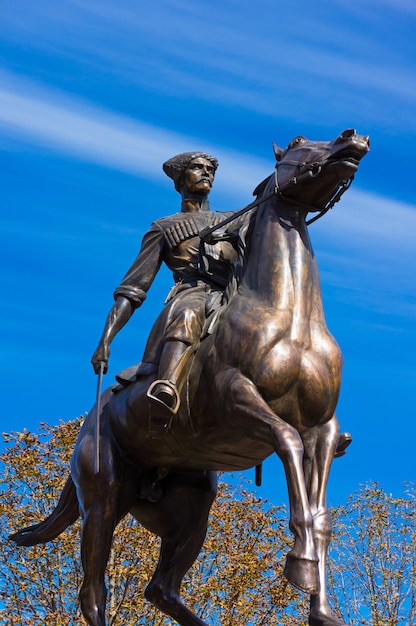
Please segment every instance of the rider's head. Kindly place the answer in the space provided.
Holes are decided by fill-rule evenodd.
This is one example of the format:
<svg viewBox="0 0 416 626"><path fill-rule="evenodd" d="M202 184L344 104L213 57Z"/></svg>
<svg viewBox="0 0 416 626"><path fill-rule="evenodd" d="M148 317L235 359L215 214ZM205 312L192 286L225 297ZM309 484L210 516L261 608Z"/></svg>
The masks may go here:
<svg viewBox="0 0 416 626"><path fill-rule="evenodd" d="M218 165L217 159L203 152L187 152L174 156L163 164L163 170L174 182L176 190L184 196L190 195L195 196L207 196L210 192Z"/></svg>

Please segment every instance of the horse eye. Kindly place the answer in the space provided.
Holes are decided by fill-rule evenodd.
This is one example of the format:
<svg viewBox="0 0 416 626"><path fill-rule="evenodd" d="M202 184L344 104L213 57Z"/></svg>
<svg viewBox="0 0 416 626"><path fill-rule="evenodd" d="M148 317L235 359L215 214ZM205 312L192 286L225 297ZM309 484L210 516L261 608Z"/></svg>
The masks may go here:
<svg viewBox="0 0 416 626"><path fill-rule="evenodd" d="M301 136L298 136L291 141L288 147L289 149L297 146L306 141L305 137Z"/></svg>

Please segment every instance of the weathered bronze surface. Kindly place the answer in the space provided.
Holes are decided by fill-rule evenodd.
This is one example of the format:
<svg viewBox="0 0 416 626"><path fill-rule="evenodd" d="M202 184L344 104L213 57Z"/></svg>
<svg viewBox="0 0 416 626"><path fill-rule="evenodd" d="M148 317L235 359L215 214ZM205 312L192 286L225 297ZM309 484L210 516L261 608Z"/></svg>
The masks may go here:
<svg viewBox="0 0 416 626"><path fill-rule="evenodd" d="M80 594L81 607L89 626L105 626L105 594L104 575L114 527L128 511L144 526L162 538L159 565L145 593L148 599L183 626L202 626L206 625L180 601L180 585L184 575L196 558L204 541L210 508L216 493L216 470L234 471L258 465L275 451L285 468L290 505L290 527L294 535L294 544L286 559L285 575L290 582L311 596L310 625L315 626L341 626L345 623L331 613L326 594L325 561L331 534L331 523L326 502L326 486L332 460L338 446L339 426L334 413L339 394L342 359L339 347L325 325L317 266L307 230L306 214L326 209L345 189L357 170L359 160L369 151L369 139L348 129L331 142L312 142L302 137L295 138L284 151L276 147L277 170L255 190L262 202L247 214L244 226L240 230L238 263L227 296L227 303L191 358L189 379L179 387L181 404L168 426L161 419L163 435L149 431L149 386L160 374L144 372L130 384L106 389L101 396L100 436L101 446L100 473L93 474L95 406L83 425L72 460L71 473L55 511L44 521L11 536L20 545L31 545L52 540L81 514L83 521L81 552L85 578ZM95 364L109 357L103 349L95 358ZM146 498L148 482L154 482Z"/></svg>

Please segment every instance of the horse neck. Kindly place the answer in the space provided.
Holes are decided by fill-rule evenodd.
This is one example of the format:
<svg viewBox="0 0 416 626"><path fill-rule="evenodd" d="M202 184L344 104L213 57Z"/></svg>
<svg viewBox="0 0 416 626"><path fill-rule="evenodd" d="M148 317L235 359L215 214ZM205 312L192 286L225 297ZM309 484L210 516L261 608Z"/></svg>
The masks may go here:
<svg viewBox="0 0 416 626"><path fill-rule="evenodd" d="M242 292L246 297L249 293L264 306L284 311L293 311L294 323L294 334L298 335L297 327L309 319L312 311L321 302L319 280L313 252L306 225L303 211L298 211L290 204L281 199L275 198L260 207L257 216L250 241L248 245L245 268L241 283Z"/></svg>

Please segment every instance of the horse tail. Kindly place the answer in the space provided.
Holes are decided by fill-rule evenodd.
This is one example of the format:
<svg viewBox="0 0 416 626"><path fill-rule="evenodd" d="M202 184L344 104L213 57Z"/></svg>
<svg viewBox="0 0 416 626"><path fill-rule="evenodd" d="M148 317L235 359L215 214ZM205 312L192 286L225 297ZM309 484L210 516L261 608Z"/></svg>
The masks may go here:
<svg viewBox="0 0 416 626"><path fill-rule="evenodd" d="M69 477L64 487L57 505L53 512L44 520L37 524L26 527L15 533L8 537L19 546L31 546L51 541L60 535L64 530L75 522L79 516L79 508L75 485L71 477Z"/></svg>

